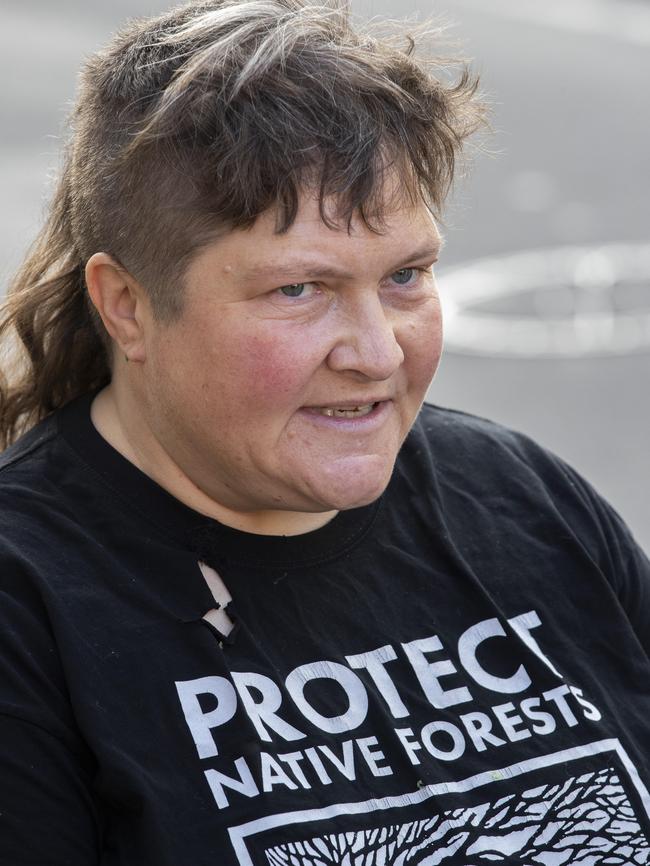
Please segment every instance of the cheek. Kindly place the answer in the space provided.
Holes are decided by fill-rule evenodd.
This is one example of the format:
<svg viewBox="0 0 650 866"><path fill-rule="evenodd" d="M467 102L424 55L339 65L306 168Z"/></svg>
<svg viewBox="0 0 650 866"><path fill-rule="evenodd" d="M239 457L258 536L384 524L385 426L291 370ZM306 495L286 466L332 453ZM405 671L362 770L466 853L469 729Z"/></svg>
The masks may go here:
<svg viewBox="0 0 650 866"><path fill-rule="evenodd" d="M442 331L442 322L439 305L435 304L428 312L427 316L422 316L410 322L401 342L406 359L405 363L413 379L420 385L426 387L436 371L441 357L443 340Z"/></svg>
<svg viewBox="0 0 650 866"><path fill-rule="evenodd" d="M227 380L233 383L235 394L254 400L257 407L277 406L285 402L298 402L312 374L319 366L314 354L308 350L309 342L303 335L262 331L253 334L249 333L239 341L235 350L226 362L228 367L226 371Z"/></svg>

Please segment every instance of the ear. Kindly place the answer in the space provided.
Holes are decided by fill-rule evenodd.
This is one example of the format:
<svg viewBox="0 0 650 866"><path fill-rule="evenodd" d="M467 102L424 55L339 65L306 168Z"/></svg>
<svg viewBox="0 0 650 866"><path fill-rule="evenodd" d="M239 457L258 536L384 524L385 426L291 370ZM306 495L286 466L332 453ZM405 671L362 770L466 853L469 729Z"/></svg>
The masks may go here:
<svg viewBox="0 0 650 866"><path fill-rule="evenodd" d="M145 327L150 315L150 307L143 287L114 259L106 253L100 252L95 254L86 262L85 277L90 297L100 316L107 331L123 356L130 361L144 361L146 356L145 347Z"/></svg>

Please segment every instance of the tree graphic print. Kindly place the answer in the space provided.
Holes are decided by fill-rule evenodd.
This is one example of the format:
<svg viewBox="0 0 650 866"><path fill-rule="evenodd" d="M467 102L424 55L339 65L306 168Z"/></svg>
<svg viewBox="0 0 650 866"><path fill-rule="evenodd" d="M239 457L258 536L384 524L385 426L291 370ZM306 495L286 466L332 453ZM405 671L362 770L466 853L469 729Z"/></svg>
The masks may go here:
<svg viewBox="0 0 650 866"><path fill-rule="evenodd" d="M541 866L598 866L650 865L650 846L635 817L632 807L615 770L608 769L567 779L562 785L545 785L476 806L452 810L426 819L369 830L332 834L277 846L266 850L269 866L419 866L508 862Z"/></svg>

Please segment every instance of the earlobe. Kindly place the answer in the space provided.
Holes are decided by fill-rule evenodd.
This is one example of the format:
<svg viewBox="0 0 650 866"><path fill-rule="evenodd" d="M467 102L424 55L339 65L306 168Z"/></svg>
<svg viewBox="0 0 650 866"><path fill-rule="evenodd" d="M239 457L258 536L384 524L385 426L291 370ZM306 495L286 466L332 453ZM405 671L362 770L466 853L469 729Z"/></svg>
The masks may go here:
<svg viewBox="0 0 650 866"><path fill-rule="evenodd" d="M143 288L116 260L106 253L101 252L93 254L86 264L85 277L90 297L101 318L105 328L123 355L131 361L145 361L143 313L146 302Z"/></svg>

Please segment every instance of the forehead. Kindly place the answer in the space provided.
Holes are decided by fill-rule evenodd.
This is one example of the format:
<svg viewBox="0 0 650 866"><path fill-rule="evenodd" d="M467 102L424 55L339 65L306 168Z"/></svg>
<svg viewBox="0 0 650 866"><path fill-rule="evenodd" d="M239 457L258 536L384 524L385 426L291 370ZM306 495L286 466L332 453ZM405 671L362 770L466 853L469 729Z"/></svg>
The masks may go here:
<svg viewBox="0 0 650 866"><path fill-rule="evenodd" d="M396 201L370 228L358 213L350 221L338 215L337 204L334 200L325 201L325 221L316 195L305 195L301 198L296 218L285 232L277 232L278 213L273 209L262 214L251 227L227 232L202 251L195 262L197 268L204 262L213 273L217 269L234 278L256 278L272 273L279 276L284 272L290 274L297 268L305 268L312 262L322 270L329 263L339 271L347 267L351 274L375 265L381 269L412 254L419 258L435 258L443 241L432 214L423 202L413 203L404 199Z"/></svg>

